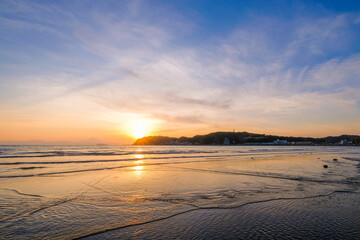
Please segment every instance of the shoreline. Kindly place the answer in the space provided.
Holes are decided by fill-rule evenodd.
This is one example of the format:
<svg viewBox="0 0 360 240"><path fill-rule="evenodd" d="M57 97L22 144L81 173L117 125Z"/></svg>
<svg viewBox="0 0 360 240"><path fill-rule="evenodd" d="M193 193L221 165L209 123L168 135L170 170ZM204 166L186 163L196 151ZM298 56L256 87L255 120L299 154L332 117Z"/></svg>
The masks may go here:
<svg viewBox="0 0 360 240"><path fill-rule="evenodd" d="M241 211L242 208L249 206L263 204L268 205L272 205L273 202L284 201L289 201L312 200L322 198L328 198L334 195L349 194L356 195L360 201L360 192L350 191L334 191L327 194L316 195L312 196L301 197L277 198L257 201L249 202L242 204L238 206L220 207L198 207L194 209L190 209L185 211L161 218L152 220L146 222L131 224L114 228L108 229L76 238L73 239L117 239L119 234L123 231L127 231L127 229L135 233L141 231L144 235L147 230L140 230L136 228L147 228L148 225L154 224L158 224L165 221L177 221L175 220L171 220L179 216L180 216L192 213L196 216L196 212L201 211L213 211L230 210ZM186 227L186 222L177 222L180 226L182 223L184 230ZM164 239L173 238L170 232L170 236L164 235ZM186 217L184 216L184 218L189 220L194 218ZM204 219L199 219L199 222L206 220ZM145 236L140 238L146 238L150 236ZM168 223L163 223L164 225L168 225ZM197 239L201 236L196 236ZM150 229L154 228L149 226ZM202 218L199 215L198 218ZM159 239L158 236L155 238ZM203 226L206 228L208 226ZM126 236L121 236L122 238ZM358 205L360 206L360 202ZM360 220L360 214L359 217Z"/></svg>

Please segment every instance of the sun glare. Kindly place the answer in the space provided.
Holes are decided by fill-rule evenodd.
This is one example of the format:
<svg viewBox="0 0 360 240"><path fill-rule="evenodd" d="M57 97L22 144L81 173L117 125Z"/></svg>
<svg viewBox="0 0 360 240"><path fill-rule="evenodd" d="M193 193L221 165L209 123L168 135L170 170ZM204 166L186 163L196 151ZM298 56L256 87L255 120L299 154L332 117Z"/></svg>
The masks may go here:
<svg viewBox="0 0 360 240"><path fill-rule="evenodd" d="M136 138L140 138L144 137L147 133L148 131L148 127L146 123L144 122L138 122L134 123L132 131L132 135Z"/></svg>
<svg viewBox="0 0 360 240"><path fill-rule="evenodd" d="M134 115L133 117L132 115L124 126L123 131L124 131L128 134L127 135L137 139L154 134L154 132L156 128L156 126L159 122L159 120L149 119L142 116L138 116Z"/></svg>
<svg viewBox="0 0 360 240"><path fill-rule="evenodd" d="M146 132L144 129L135 129L133 132L133 136L137 138L141 138L145 136Z"/></svg>

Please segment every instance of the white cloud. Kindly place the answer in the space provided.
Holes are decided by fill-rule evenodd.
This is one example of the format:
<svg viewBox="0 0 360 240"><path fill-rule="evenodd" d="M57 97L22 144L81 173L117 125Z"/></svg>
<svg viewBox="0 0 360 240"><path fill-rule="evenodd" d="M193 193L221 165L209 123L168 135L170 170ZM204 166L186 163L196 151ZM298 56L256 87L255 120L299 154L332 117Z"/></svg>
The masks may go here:
<svg viewBox="0 0 360 240"><path fill-rule="evenodd" d="M341 60L339 59L332 59L309 70L304 78L303 87L311 87L315 88L318 87L324 90L331 92L343 91L343 90L355 88L360 89L360 55L358 54Z"/></svg>
<svg viewBox="0 0 360 240"><path fill-rule="evenodd" d="M229 35L209 41L205 38L203 45L180 44L178 40L196 29L194 22L186 21L173 25L159 21L148 22L141 19L143 8L131 1L128 6L131 10L129 15L119 16L100 12L96 13L89 12L88 22L76 15L63 20L72 30L57 28L53 34L59 36L65 34L75 45L88 53L80 56L76 62L70 56L57 52L50 55L67 63L62 76L29 76L40 80L27 82L29 89L33 89L28 96L52 101L68 99L75 97L82 99L81 103L96 106L105 120L110 112L122 114L137 114L150 118L163 120L163 129L172 129L172 125L186 124L199 128L222 125L251 126L287 124L300 125L315 122L330 122L343 116L348 119L360 117L359 106L356 101L359 97L360 56L356 54L348 56L317 59L318 55L326 55L328 50L336 53L347 45L347 39L343 41L342 36L348 36L354 16L347 14L316 19L296 19L287 24L276 19L265 18L251 22L246 26L238 26ZM48 30L48 26L35 23L32 28ZM303 56L310 64L297 63ZM8 22L8 26L14 23Z"/></svg>

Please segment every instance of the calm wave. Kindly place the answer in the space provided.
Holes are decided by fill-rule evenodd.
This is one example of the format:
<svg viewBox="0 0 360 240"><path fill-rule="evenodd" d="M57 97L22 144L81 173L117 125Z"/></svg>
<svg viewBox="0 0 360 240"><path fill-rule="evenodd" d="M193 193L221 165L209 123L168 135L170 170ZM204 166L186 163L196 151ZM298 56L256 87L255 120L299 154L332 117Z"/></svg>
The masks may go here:
<svg viewBox="0 0 360 240"><path fill-rule="evenodd" d="M171 226L173 219L180 219L191 213L203 219L197 212L208 209L237 209L242 212L241 207L250 204L287 200L300 201L307 199L325 198L337 194L354 194L351 199L358 197L360 182L360 148L352 147L234 146L39 146L0 146L0 230L3 238L28 239L71 239L88 236L100 239L104 237L117 238L137 225L145 231L141 238L160 237L148 229L149 224L167 219L167 226ZM205 226L200 224L192 233L201 232ZM295 223L298 218L294 214L287 216ZM235 216L228 221L229 226L236 220ZM340 215L333 221L340 221L344 216ZM171 230L158 232L169 232L167 237L171 238ZM217 214L216 219L226 216ZM190 233L183 238L195 236ZM185 221L180 227L186 227ZM356 225L349 225L350 230Z"/></svg>

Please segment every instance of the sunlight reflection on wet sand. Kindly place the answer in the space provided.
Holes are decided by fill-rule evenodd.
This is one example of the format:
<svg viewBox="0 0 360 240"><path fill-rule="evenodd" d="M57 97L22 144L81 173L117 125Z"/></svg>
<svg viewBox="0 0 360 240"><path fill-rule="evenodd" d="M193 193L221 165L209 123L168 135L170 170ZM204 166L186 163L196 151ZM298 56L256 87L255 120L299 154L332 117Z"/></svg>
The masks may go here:
<svg viewBox="0 0 360 240"><path fill-rule="evenodd" d="M353 191L358 173L357 162L340 157L352 154L343 151L335 153L320 152L308 153L308 149L298 152L290 151L261 154L232 155L220 157L218 152L204 153L199 157L200 148L193 147L194 159L189 156L174 158L168 157L162 158L165 154L153 154L159 159L150 159L142 154L132 154L130 161L112 162L98 162L83 164L47 164L43 169L20 170L16 164L11 170L18 174L44 172L60 172L57 174L16 178L3 178L1 184L1 213L7 220L9 227L0 229L8 237L19 237L18 226L28 226L36 231L26 232L27 236L38 238L46 237L55 239L79 237L109 228L113 228L159 219L186 211L199 208L226 208L239 206L246 203L279 198L301 198L309 196L327 194L337 190L346 191ZM212 147L224 151L239 151L235 148ZM43 215L49 216L52 221L44 221ZM94 168L90 171L83 171L82 168ZM163 147L154 152L165 152ZM70 170L79 170L78 172L64 173ZM324 164L329 165L327 169L322 168ZM75 224L77 231L72 231ZM336 163L333 158L339 159ZM76 223L79 218L82 222ZM172 147L168 152L174 151ZM349 180L352 176L355 180ZM357 154L354 149L350 150Z"/></svg>

